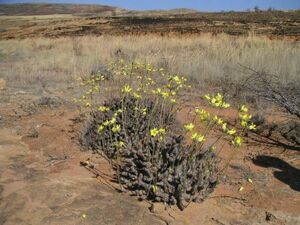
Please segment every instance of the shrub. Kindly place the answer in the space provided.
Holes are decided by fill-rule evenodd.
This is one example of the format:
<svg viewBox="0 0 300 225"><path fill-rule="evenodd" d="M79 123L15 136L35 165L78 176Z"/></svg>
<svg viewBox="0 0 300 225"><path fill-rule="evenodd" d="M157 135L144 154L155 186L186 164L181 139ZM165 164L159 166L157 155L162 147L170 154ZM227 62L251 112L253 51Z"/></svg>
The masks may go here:
<svg viewBox="0 0 300 225"><path fill-rule="evenodd" d="M216 115L212 115L203 109L197 108L193 111L194 119L181 127L176 119L176 114L180 106L179 92L188 87L186 78L178 75L167 75L164 69L155 68L148 64L131 63L126 65L124 61L119 62L111 64L109 71L110 75L110 81L105 79L106 75L102 73L83 82L89 86L88 92L79 100L90 110L90 119L82 135L81 142L98 153L104 152L111 162L116 171L117 179L122 186L136 195L141 199L149 199L166 203L170 205L176 204L180 209L184 209L191 201L197 201L205 199L214 188L217 183L218 174L217 167L217 159L214 145L222 138L238 147L242 144L242 138L234 128L230 128L222 118ZM116 97L106 100L101 106L97 105L97 96L108 82L116 83L117 79L121 85L118 89ZM203 96L212 107L223 109L230 107L221 94ZM255 129L255 125L250 122L251 117L246 106L241 106L240 122L242 127L241 133L248 129ZM216 128L222 131L221 137L208 146L204 144L210 132ZM195 128L195 120L205 126L203 134Z"/></svg>

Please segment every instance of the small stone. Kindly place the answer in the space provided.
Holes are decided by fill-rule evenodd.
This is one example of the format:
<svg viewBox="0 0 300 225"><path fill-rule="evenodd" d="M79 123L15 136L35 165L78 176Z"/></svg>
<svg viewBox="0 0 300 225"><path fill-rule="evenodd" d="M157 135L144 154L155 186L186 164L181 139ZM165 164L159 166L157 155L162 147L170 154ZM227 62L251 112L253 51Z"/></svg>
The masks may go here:
<svg viewBox="0 0 300 225"><path fill-rule="evenodd" d="M164 212L166 208L164 204L160 203L152 203L149 209L150 209L150 212L157 214Z"/></svg>
<svg viewBox="0 0 300 225"><path fill-rule="evenodd" d="M28 137L33 138L37 138L39 135L38 131L34 128L31 128L28 133L27 136Z"/></svg>
<svg viewBox="0 0 300 225"><path fill-rule="evenodd" d="M27 93L23 91L18 91L13 94L15 95L25 95Z"/></svg>

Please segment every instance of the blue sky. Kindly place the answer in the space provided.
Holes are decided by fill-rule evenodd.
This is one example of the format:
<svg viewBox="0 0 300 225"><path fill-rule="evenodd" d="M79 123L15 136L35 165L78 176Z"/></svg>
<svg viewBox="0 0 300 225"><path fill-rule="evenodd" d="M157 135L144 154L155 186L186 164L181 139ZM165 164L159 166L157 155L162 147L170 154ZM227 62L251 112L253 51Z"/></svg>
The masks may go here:
<svg viewBox="0 0 300 225"><path fill-rule="evenodd" d="M258 6L262 9L266 9L270 7L277 9L300 9L300 0L26 0L0 0L0 3L18 3L23 2L46 3L65 3L98 4L110 5L132 10L164 9L185 8L196 9L202 11L219 11L223 10L227 11L229 10L242 11L248 9L252 9L256 6Z"/></svg>

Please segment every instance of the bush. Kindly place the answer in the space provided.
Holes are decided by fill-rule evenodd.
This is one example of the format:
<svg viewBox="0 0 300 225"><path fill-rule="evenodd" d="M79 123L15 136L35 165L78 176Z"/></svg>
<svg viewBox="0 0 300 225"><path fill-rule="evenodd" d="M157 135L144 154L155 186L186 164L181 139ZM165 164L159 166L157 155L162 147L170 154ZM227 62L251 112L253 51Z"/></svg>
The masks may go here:
<svg viewBox="0 0 300 225"><path fill-rule="evenodd" d="M152 100L148 99L139 102L134 98L125 98L121 99L115 99L103 105L111 110L104 112L95 111L91 113L92 118L82 138L83 143L96 151L104 151L109 158L117 160L115 165L119 182L127 189L131 191L142 199L150 199L167 203L171 205L176 204L182 209L191 201L203 199L212 191L216 184L216 158L214 153L210 151L204 152L197 152L196 145L187 145L181 135L177 135L172 132L164 133L164 128L157 129L157 132L162 134L153 135L155 131L152 127L158 127L163 124L167 127L177 129L174 126L175 120L172 110L168 109L161 113L163 106L159 104L155 109L155 104ZM111 118L115 118L115 122L107 126L99 132L99 127L107 121L111 121ZM116 130L117 124L122 124L118 133ZM121 114L122 104L125 109ZM137 109L135 105L139 105L141 110ZM143 112L152 112L148 114Z"/></svg>
<svg viewBox="0 0 300 225"><path fill-rule="evenodd" d="M198 108L194 109L194 117L193 121L198 121L206 127L203 134L195 130L194 122L181 126L175 118L179 108L179 93L182 89L187 88L186 79L178 75L166 75L164 69L157 69L148 64L140 64L136 63L126 64L122 61L112 65L109 71L110 75L110 82L122 84L116 97L108 99L101 105L96 105L99 99L95 97L103 87L108 85L105 73L84 81L90 88L80 100L90 111L90 119L81 137L81 143L99 153L104 153L110 160L116 171L117 179L122 186L136 195L141 199L148 199L165 203L172 205L176 204L180 209L184 209L191 201L199 201L205 199L209 193L213 191L218 179L217 158L215 151L215 145L222 137L237 147L241 145L242 139L237 130L230 128L224 120L220 117ZM203 96L211 106L221 109L231 107L224 100L221 94ZM242 105L240 115L243 134L248 129L255 129L255 125L250 123L251 115L247 114L248 108ZM212 144L204 145L209 133L216 128L222 130L222 135Z"/></svg>

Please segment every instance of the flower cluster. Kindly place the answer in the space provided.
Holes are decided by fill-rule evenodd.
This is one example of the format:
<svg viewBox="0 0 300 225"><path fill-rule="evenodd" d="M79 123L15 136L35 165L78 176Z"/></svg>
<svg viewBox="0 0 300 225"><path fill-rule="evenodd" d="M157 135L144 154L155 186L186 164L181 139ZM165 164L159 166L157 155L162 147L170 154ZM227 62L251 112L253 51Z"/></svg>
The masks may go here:
<svg viewBox="0 0 300 225"><path fill-rule="evenodd" d="M205 136L199 133L196 132L192 134L192 140L200 143L204 142L206 140Z"/></svg>
<svg viewBox="0 0 300 225"><path fill-rule="evenodd" d="M189 123L189 124L184 125L185 130L188 131L192 131L194 129L195 125L193 123Z"/></svg>
<svg viewBox="0 0 300 225"><path fill-rule="evenodd" d="M122 93L128 94L132 92L132 88L127 84L125 85L124 85L121 91L122 91Z"/></svg>
<svg viewBox="0 0 300 225"><path fill-rule="evenodd" d="M168 79L168 84L165 86L170 90L178 90L184 87L185 84L187 80L188 79L182 76L181 77L178 75L173 75L175 76L170 76Z"/></svg>
<svg viewBox="0 0 300 225"><path fill-rule="evenodd" d="M221 117L217 115L213 115L204 109L198 108L194 109L196 121L205 122L204 124L206 127L205 129L206 131L204 135L197 133L192 133L192 140L199 142L204 142L206 138L212 130L218 127L218 129L222 131L222 136L232 144L236 147L240 147L243 142L243 137L245 130L252 130L256 129L256 125L251 122L252 116L246 112L248 112L248 108L244 105L239 108L240 114L240 124L242 127L242 129L238 129L235 127L230 127L226 121ZM215 95L210 95L208 94L203 97L208 101L210 105L216 108L226 109L231 105L225 101L223 96L219 92ZM188 123L183 126L187 132L192 132L195 126L193 123Z"/></svg>
<svg viewBox="0 0 300 225"><path fill-rule="evenodd" d="M230 107L230 104L224 101L224 100L223 96L219 93L215 94L217 95L210 95L208 94L203 97L209 102L211 106L218 108L223 108L225 109Z"/></svg>
<svg viewBox="0 0 300 225"><path fill-rule="evenodd" d="M248 108L244 105L242 105L239 110L240 112L239 116L240 120L240 125L245 129L254 130L256 129L256 125L252 122L251 123L252 115L247 113L248 112Z"/></svg>
<svg viewBox="0 0 300 225"><path fill-rule="evenodd" d="M101 134L104 130L104 129L108 127L113 133L119 133L121 130L121 125L119 124L117 124L117 118L118 114L122 113L122 109L118 109L113 115L111 119L107 120L106 120L101 124L98 127L98 133ZM102 111L100 110L102 112L106 112L110 109L108 107L102 106Z"/></svg>
<svg viewBox="0 0 300 225"><path fill-rule="evenodd" d="M228 123L223 120L223 119L216 115L213 118L213 120L216 124L220 126L224 134L229 135L230 138L231 136L231 142L234 146L239 147L241 146L243 140L241 136L239 134L238 136L238 131L234 128L230 128L228 127Z"/></svg>
<svg viewBox="0 0 300 225"><path fill-rule="evenodd" d="M105 106L99 106L98 109L100 112L106 112L110 110L110 108Z"/></svg>
<svg viewBox="0 0 300 225"><path fill-rule="evenodd" d="M213 151L220 145L216 143L220 140L224 140L239 148L243 142L243 131L248 130L254 130L255 126L251 121L252 116L248 112L247 106L240 106L240 123L242 129L233 125L224 118L208 110L197 108L192 112L193 120L183 125L186 135L177 134L178 129L171 130L175 128L176 114L179 108L176 101L181 92L187 85L187 79L179 75L170 75L162 68L157 68L149 64L136 62L128 63L122 60L110 64L106 75L98 75L85 82L89 89L82 98L82 102L88 107L92 108L95 115L91 136L92 140L96 137L100 140L95 146L100 148L113 159L117 160L116 164L119 169L124 168L117 174L129 188L132 184L126 181L136 182L138 178L134 171L129 171L128 168L140 168L140 163L135 164L135 159L130 161L130 167L126 168L125 159L130 156L137 157L145 164L146 171L150 171L149 177L145 176L145 180L138 184L147 198L151 194L161 200L175 202L174 199L164 200L163 192L168 192L168 188L164 188L165 183L158 180L160 176L159 171L163 166L169 174L169 168L177 171L179 167L184 171L176 174L176 178L195 170L188 178L189 179L205 172L202 162L196 160L203 159L203 163L210 163L211 159L217 155ZM218 93L212 95L208 94L204 96L210 106L219 109L228 109L231 105L225 101L223 95ZM106 86L110 96L113 88L115 98L110 102L100 106L98 101L103 99ZM198 186L194 186L197 182L198 177L188 186L184 187L188 194L191 190L200 190ZM184 162L174 169L173 159ZM218 134L218 138L207 141L212 135ZM131 153L139 149L139 155ZM188 136L189 143L183 138ZM175 155L169 154L176 151ZM186 181L180 180L180 184ZM134 181L128 178L133 177ZM143 186L147 182L147 186ZM218 132L211 132L217 130Z"/></svg>
<svg viewBox="0 0 300 225"><path fill-rule="evenodd" d="M154 128L150 130L150 133L151 137L155 137L155 138L157 137L159 141L162 141L166 134L166 130L163 128Z"/></svg>
<svg viewBox="0 0 300 225"><path fill-rule="evenodd" d="M207 121L210 117L210 113L202 109L200 109L196 108L195 111L196 115L198 116L201 121Z"/></svg>

